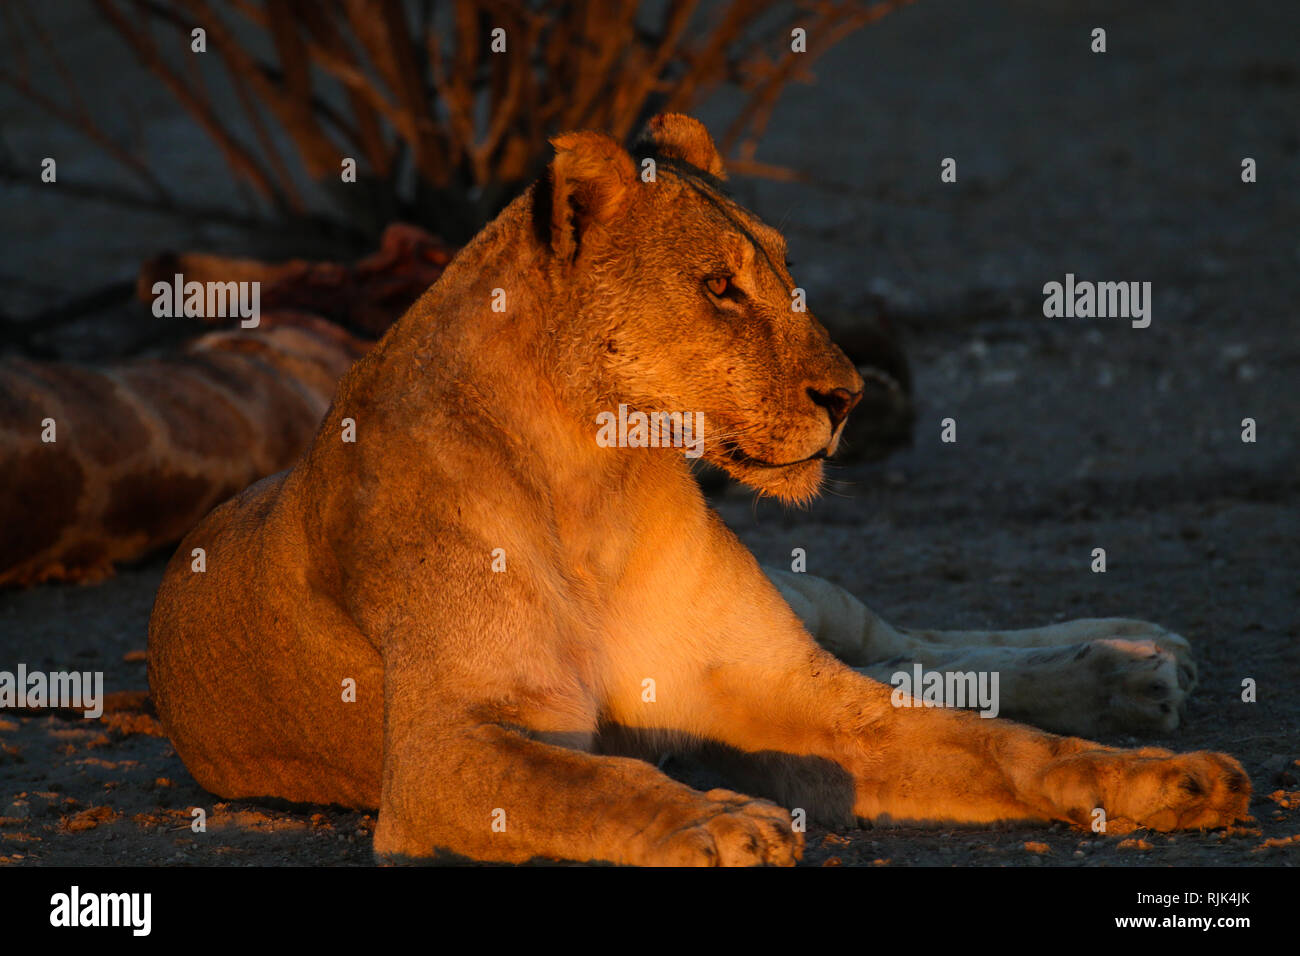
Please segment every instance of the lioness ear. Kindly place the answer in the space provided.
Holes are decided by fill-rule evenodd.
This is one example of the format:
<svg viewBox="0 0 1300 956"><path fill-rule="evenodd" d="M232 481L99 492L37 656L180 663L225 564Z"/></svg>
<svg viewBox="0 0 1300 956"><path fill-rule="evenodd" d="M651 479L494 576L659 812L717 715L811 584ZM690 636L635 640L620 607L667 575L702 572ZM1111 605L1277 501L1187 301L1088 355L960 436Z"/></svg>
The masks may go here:
<svg viewBox="0 0 1300 956"><path fill-rule="evenodd" d="M720 179L726 179L725 167L712 138L704 125L692 117L678 113L664 113L653 116L639 142L650 146L660 155L689 164Z"/></svg>
<svg viewBox="0 0 1300 956"><path fill-rule="evenodd" d="M573 258L582 234L592 223L608 223L627 207L636 179L635 166L629 154L609 136L597 132L580 131L561 134L550 140L557 153L549 166L546 183L549 187L549 195L543 192L544 199L549 201L550 243L561 258Z"/></svg>

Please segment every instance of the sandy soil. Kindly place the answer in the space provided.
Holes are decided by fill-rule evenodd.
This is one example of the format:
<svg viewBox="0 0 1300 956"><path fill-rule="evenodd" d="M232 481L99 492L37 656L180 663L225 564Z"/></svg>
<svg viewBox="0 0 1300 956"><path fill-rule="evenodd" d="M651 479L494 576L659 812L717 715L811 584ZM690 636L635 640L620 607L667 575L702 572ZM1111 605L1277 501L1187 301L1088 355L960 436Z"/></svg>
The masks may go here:
<svg viewBox="0 0 1300 956"><path fill-rule="evenodd" d="M1240 758L1255 782L1254 825L1227 832L1101 839L1060 827L810 832L808 865L1040 865L1295 864L1300 858L1300 598L1299 347L1294 306L1300 293L1300 154L1297 14L1267 0L1170 4L1096 4L1086 17L1064 3L1003 2L974 5L922 0L831 54L815 86L790 91L760 156L810 172L814 184L737 183L738 192L791 236L791 252L815 310L837 323L884 311L904 332L916 377L916 444L885 462L838 468L834 493L803 513L758 505L737 489L718 498L720 512L763 560L781 564L794 546L807 549L810 570L842 583L899 624L954 627L1020 626L1077 616L1129 615L1157 620L1192 640L1202 676L1184 728L1155 744L1180 749L1221 748ZM0 668L102 669L115 706L101 721L0 712L0 864L369 864L372 817L344 811L218 802L195 785L142 703L146 622L162 565L154 559L94 588L52 587L0 595ZM125 274L163 242L189 246L238 240L92 206L6 185L3 196L25 219L8 227L3 275L45 283L5 281L4 310L27 313L38 299ZM1153 323L1141 331L1115 319L1044 319L1040 287L1069 273L1092 279L1152 281ZM159 105L149 128L165 127L170 171L217 184L226 174L212 155L184 148L185 134ZM6 131L18 150L39 155L44 126L29 116ZM126 348L92 329L57 346L69 352ZM1089 54L1088 32L1107 26L1111 53ZM938 183L939 158L958 158L958 184ZM1241 156L1259 161L1259 183L1239 182ZM957 419L958 443L940 443L939 420ZM207 833L191 833L189 807L206 808ZM1258 443L1240 442L1241 418L1258 420ZM1107 549L1108 573L1089 572L1092 548ZM1258 703L1239 700L1245 677L1258 682Z"/></svg>

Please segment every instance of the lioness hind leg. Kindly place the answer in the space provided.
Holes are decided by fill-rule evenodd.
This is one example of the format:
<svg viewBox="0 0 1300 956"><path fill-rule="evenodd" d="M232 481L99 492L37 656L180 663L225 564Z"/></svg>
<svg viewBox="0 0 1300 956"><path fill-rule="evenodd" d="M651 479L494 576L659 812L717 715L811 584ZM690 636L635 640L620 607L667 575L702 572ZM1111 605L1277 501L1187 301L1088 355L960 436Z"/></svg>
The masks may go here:
<svg viewBox="0 0 1300 956"><path fill-rule="evenodd" d="M1099 640L1125 640L1133 642L1150 642L1176 660L1182 682L1190 690L1196 685L1197 673L1189 642L1180 635L1148 621L1119 618L1084 618L1033 628L991 631L971 630L940 631L919 629L901 629L902 634L916 642L959 647L1058 647Z"/></svg>
<svg viewBox="0 0 1300 956"><path fill-rule="evenodd" d="M901 629L890 626L847 591L812 575L764 569L820 645L867 676L889 684L896 673L911 671L914 663L933 671L999 674L999 713L1058 732L1083 735L1116 732L1152 734L1173 731L1179 725L1197 678L1188 643L1182 637L1150 623L1123 619L1082 619L1038 628L1003 631L936 631Z"/></svg>
<svg viewBox="0 0 1300 956"><path fill-rule="evenodd" d="M816 641L848 665L863 666L911 653L921 642L888 624L851 593L817 576L763 566L762 569Z"/></svg>
<svg viewBox="0 0 1300 956"><path fill-rule="evenodd" d="M899 673L911 678L914 663L927 671L968 675L997 675L993 701L961 700L954 705L980 709L991 707L993 715L1024 721L1058 733L1087 736L1121 732L1157 735L1175 730L1184 716L1191 687L1183 683L1176 660L1149 641L1104 639L1060 647L947 647L936 644L923 645L904 657L854 669L884 683L899 684Z"/></svg>

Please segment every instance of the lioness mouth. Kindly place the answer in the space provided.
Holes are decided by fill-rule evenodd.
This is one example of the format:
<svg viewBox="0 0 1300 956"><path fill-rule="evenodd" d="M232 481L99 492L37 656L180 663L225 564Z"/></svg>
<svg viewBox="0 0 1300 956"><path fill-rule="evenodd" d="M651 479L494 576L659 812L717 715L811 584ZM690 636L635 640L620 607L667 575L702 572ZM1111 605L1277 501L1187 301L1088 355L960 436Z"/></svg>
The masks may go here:
<svg viewBox="0 0 1300 956"><path fill-rule="evenodd" d="M783 469L808 462L827 458L828 454L825 448L821 449L813 454L800 459L782 463L772 462L747 454L736 445L729 443L723 443L724 453L729 460L738 463L772 469Z"/></svg>

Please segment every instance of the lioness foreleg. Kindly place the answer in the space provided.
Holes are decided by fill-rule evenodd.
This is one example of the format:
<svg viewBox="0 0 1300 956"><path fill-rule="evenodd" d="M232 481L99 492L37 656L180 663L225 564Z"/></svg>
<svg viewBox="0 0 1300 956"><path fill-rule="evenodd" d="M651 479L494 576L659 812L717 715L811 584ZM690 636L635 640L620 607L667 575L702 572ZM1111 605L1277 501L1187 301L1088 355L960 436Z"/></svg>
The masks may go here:
<svg viewBox="0 0 1300 956"><path fill-rule="evenodd" d="M1060 737L1020 724L944 708L892 706L891 688L853 671L814 643L774 591L769 604L750 595L744 605L728 608L731 631L741 636L730 657L707 669L704 683L712 705L703 712L704 736L739 752L759 756L775 768L774 754L785 754L797 769L811 767L813 758L842 768L853 780L853 815L868 820L984 823L1020 819L1061 820L1087 826L1100 808L1112 833L1140 825L1162 830L1222 826L1245 816L1250 792L1249 779L1231 756L1204 752L1178 755L1160 749L1120 750L1075 737ZM766 793L789 794L789 780L771 780ZM836 807L813 807L808 812L836 821Z"/></svg>
<svg viewBox="0 0 1300 956"><path fill-rule="evenodd" d="M842 768L853 781L853 816L879 822L987 823L1000 820L1062 820L1086 827L1101 808L1112 833L1143 826L1161 830L1222 826L1245 816L1250 790L1248 779L1235 759L1207 752L1177 755L1161 749L1119 750L1078 738L1056 736L1025 725L951 709L891 706L891 689L849 669L811 643L800 659L777 671L764 664L736 662L714 669L710 678L718 708L709 736L746 754L788 754L786 767L767 757L768 769L799 776L814 758ZM840 806L811 806L808 813L829 822L840 822ZM780 778L758 792L790 795L791 781Z"/></svg>
<svg viewBox="0 0 1300 956"><path fill-rule="evenodd" d="M561 859L643 865L725 865L792 864L801 853L801 839L791 831L789 813L773 804L724 790L695 791L637 759L594 755L531 739L514 728L466 721L433 737L423 732L417 740L401 736L393 739L386 754L383 793L375 839L376 856L390 860L420 859L446 852L481 861L524 862L534 859Z"/></svg>
<svg viewBox="0 0 1300 956"><path fill-rule="evenodd" d="M802 835L793 831L788 812L768 802L718 789L702 793L673 780L643 760L598 755L580 750L585 732L558 733L555 728L573 720L566 701L552 711L545 707L546 692L509 694L508 700L468 702L463 691L469 682L429 679L436 672L432 659L401 653L386 655L383 777L374 849L380 859L399 861L449 854L484 861L521 862L541 858L647 865L725 865L792 864L802 853Z"/></svg>

